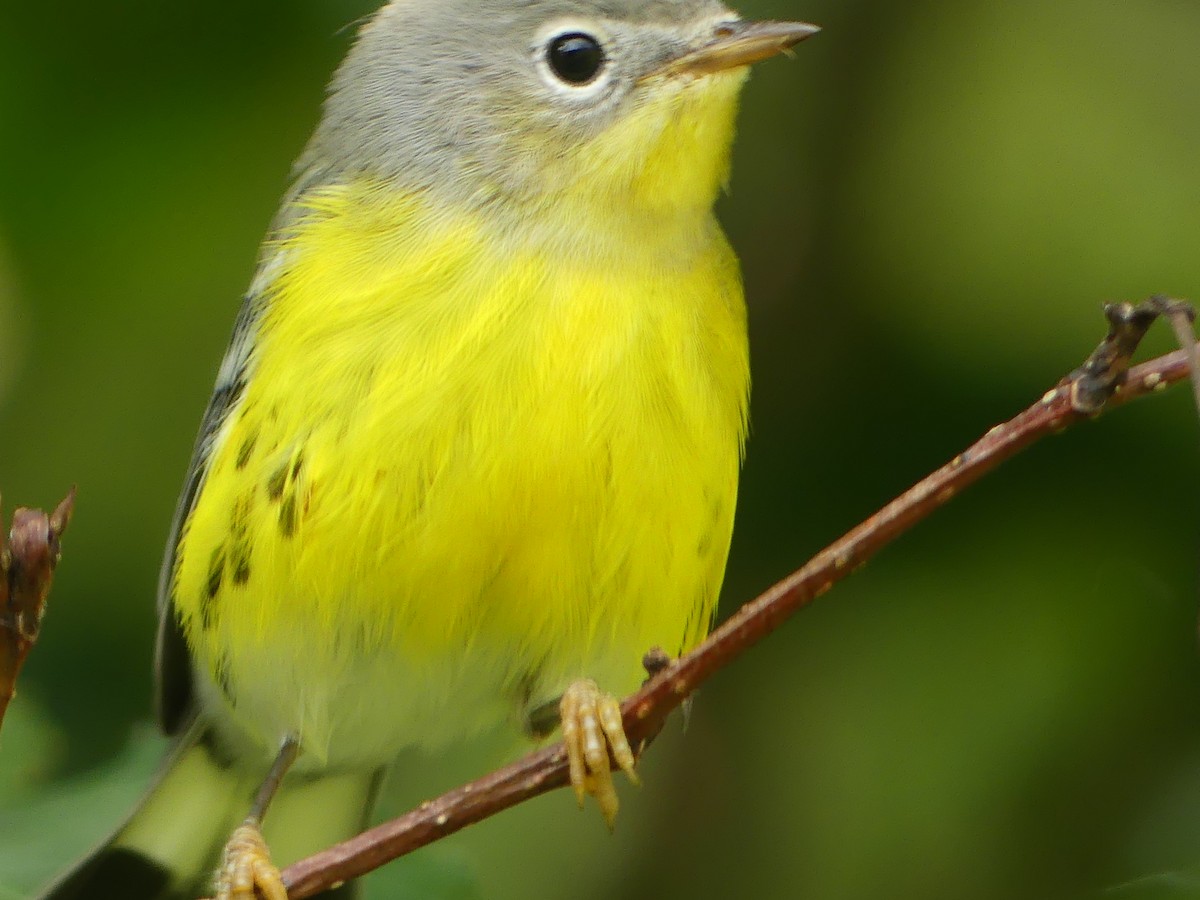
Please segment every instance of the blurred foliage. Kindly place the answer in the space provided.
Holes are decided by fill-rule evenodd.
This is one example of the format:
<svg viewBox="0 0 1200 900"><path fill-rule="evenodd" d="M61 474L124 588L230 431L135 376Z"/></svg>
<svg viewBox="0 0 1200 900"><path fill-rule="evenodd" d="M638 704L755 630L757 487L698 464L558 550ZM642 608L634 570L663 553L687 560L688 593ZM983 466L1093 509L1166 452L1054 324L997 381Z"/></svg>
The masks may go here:
<svg viewBox="0 0 1200 900"><path fill-rule="evenodd" d="M375 896L465 897L573 897L1200 897L1200 671L1196 649L1197 423L1184 390L1076 429L1005 466L706 688L685 735L671 728L644 763L645 789L624 791L623 819L614 838L562 794L544 797L392 867L375 880ZM1200 70L1193 62L1200 8L1193 0L911 0L747 0L743 13L815 20L826 32L757 72L746 94L733 191L720 210L746 267L756 376L754 428L723 608L732 609L1046 388L1083 358L1103 333L1100 303L1164 292L1200 299ZM0 484L11 502L51 505L76 481L81 494L45 631L0 746L0 891L19 896L118 822L155 766L162 745L148 736L153 593L161 547L197 423L260 237L318 109L323 84L369 3L328 0L11 3L0 9ZM396 809L480 772L512 751L508 745L403 760L388 806Z"/></svg>

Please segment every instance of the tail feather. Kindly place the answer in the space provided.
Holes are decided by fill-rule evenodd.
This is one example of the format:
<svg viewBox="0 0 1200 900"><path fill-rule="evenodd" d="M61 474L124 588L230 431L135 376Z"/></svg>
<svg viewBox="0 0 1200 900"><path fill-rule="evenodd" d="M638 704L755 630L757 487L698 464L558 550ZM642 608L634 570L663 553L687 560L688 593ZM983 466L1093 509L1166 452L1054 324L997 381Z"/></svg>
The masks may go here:
<svg viewBox="0 0 1200 900"><path fill-rule="evenodd" d="M199 730L180 744L155 784L124 825L110 839L47 889L39 900L191 900L212 894L212 878L225 840L248 811L252 798L266 771L250 772L215 752L209 736ZM366 826L381 779L381 771L293 777L286 779L265 820L264 834L280 867L361 831ZM352 883L321 896L333 900L349 900L357 894Z"/></svg>
<svg viewBox="0 0 1200 900"><path fill-rule="evenodd" d="M119 900L123 897L138 898L154 898L158 900L195 900L195 897L188 898L185 893L171 890L171 872L135 851L113 846L106 846L56 883L45 897L55 900Z"/></svg>

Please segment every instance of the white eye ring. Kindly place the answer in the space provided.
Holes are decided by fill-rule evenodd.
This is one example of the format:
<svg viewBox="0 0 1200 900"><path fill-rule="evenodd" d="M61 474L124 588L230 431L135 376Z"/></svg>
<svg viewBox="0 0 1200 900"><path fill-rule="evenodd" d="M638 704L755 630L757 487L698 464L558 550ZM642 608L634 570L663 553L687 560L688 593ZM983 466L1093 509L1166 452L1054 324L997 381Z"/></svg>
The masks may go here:
<svg viewBox="0 0 1200 900"><path fill-rule="evenodd" d="M584 101L597 97L611 85L613 62L608 35L594 23L559 21L542 29L535 40L533 55L538 72L544 83L558 94L577 100ZM591 41L600 55L594 74L574 82L568 70L562 70L563 66L597 62L589 57L575 61L552 58L557 47L576 38L580 44L567 52L574 54L587 54L588 50L585 42ZM579 71L581 76L586 72L586 68Z"/></svg>

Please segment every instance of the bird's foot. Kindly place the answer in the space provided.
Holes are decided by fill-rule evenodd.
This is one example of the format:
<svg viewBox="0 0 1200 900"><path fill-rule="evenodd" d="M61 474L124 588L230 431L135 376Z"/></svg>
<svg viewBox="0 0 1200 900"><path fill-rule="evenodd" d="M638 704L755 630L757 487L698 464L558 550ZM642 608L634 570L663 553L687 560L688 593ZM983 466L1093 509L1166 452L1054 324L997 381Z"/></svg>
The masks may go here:
<svg viewBox="0 0 1200 900"><path fill-rule="evenodd" d="M234 831L224 849L222 865L216 876L216 894L214 900L256 900L261 897L271 900L287 900L287 891L281 878L279 869L271 862L269 850L256 820L251 817Z"/></svg>
<svg viewBox="0 0 1200 900"><path fill-rule="evenodd" d="M588 794L594 797L609 828L613 828L619 804L612 774L613 763L623 771L634 784L640 783L635 770L635 757L624 731L620 706L616 698L601 691L593 680L580 680L571 684L562 696L559 706L562 733L570 768L570 779L581 809Z"/></svg>

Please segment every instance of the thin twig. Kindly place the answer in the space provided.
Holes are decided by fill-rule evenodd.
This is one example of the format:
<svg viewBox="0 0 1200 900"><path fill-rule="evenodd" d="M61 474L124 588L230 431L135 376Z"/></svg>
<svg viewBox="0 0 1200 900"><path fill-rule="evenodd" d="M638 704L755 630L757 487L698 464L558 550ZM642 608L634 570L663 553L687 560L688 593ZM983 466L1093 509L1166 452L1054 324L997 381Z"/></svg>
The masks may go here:
<svg viewBox="0 0 1200 900"><path fill-rule="evenodd" d="M696 649L665 668L623 703L624 725L630 740L636 747L658 731L666 717L703 682L872 557L875 553L1003 462L1041 438L1097 414L1105 406L1120 405L1186 378L1195 353L1184 349L1130 369L1129 360L1153 319L1168 312L1157 298L1140 305L1118 304L1107 306L1110 334L1085 363L1013 420L990 430L983 438L820 553L800 569L739 610ZM568 783L568 765L561 744L542 750L429 802L410 812L287 868L282 874L292 900L299 900L371 871L381 865L523 801Z"/></svg>
<svg viewBox="0 0 1200 900"><path fill-rule="evenodd" d="M1200 352L1195 345L1195 337L1193 324L1195 319L1195 310L1185 302L1163 297L1153 297L1149 302L1156 302L1161 306L1163 316L1167 318L1172 327L1181 348L1187 352L1194 398L1198 411L1200 411Z"/></svg>
<svg viewBox="0 0 1200 900"><path fill-rule="evenodd" d="M76 493L74 487L52 514L20 507L15 511L7 542L0 547L0 725L16 693L16 681L29 654L37 640L54 571L60 557L60 540L72 515Z"/></svg>

